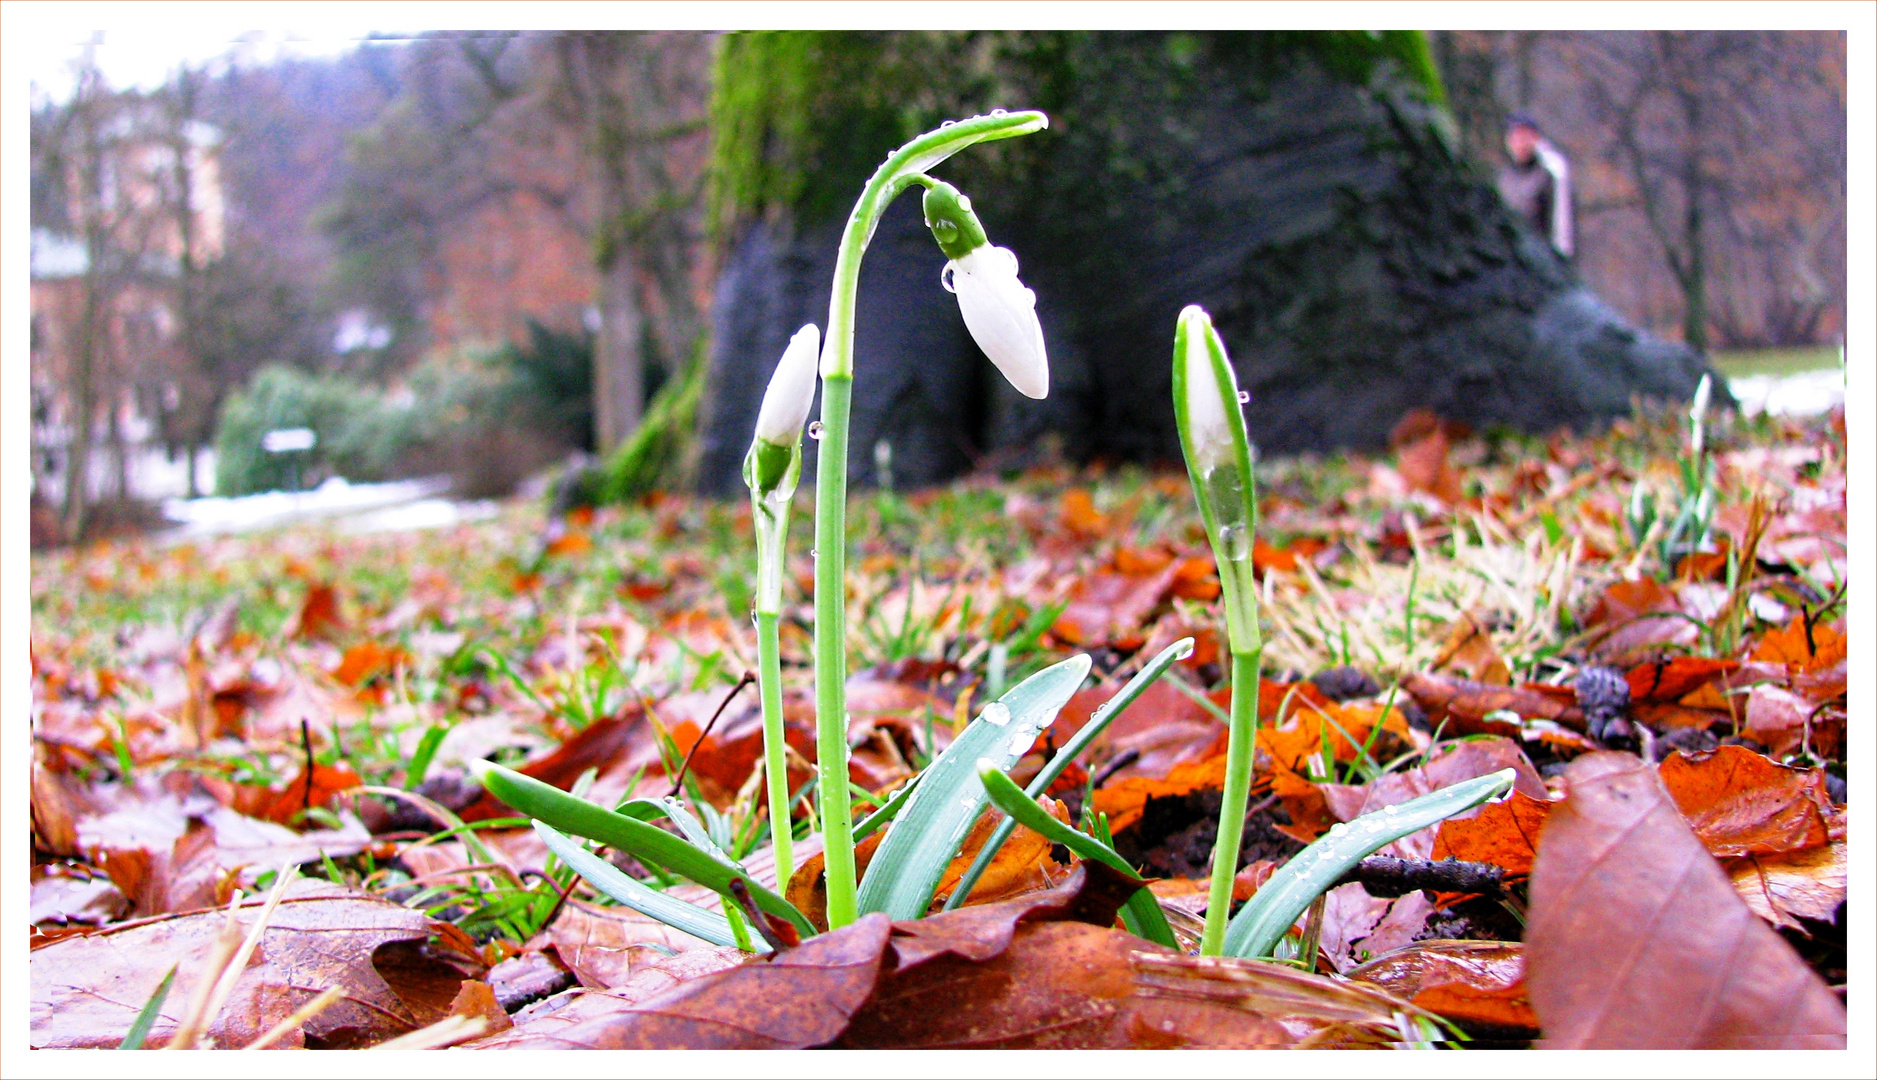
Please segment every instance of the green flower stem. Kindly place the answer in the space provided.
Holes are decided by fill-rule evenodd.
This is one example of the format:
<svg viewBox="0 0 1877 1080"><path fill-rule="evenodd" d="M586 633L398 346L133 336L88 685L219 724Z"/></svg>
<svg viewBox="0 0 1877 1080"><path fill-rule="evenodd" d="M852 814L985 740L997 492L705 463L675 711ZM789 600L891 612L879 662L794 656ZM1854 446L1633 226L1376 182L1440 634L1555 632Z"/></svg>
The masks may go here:
<svg viewBox="0 0 1877 1080"><path fill-rule="evenodd" d="M785 888L793 873L792 844L792 819L786 762L786 749L781 697L778 613L758 611L756 618L758 635L758 664L764 737L765 764L775 865L779 883Z"/></svg>
<svg viewBox="0 0 1877 1080"><path fill-rule="evenodd" d="M829 928L851 924L858 916L857 884L854 868L851 810L847 786L845 608L845 517L848 440L853 371L853 341L860 262L882 214L893 199L924 177L923 173L971 144L1027 134L1047 127L1047 117L1036 111L974 117L927 132L896 150L870 178L846 224L838 251L821 362L821 437L817 460L815 595L816 612L815 647L818 788L823 828Z"/></svg>
<svg viewBox="0 0 1877 1080"><path fill-rule="evenodd" d="M1252 776L1258 723L1257 710L1262 646L1250 651L1232 653L1232 697L1225 778L1219 827L1214 849L1207 910L1200 946L1201 956L1222 956ZM1255 601L1251 625L1256 626Z"/></svg>
<svg viewBox="0 0 1877 1080"><path fill-rule="evenodd" d="M823 829L828 918L830 930L847 925L859 917L848 778L845 623L845 505L851 376L824 376L822 388L822 434L817 463L815 579L815 647L818 792Z"/></svg>

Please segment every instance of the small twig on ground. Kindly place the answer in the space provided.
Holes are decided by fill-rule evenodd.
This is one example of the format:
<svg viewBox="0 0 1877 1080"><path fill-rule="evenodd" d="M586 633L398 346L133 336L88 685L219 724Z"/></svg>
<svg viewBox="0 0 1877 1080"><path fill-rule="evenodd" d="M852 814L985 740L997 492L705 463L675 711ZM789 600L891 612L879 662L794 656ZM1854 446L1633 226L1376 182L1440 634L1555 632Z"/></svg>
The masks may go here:
<svg viewBox="0 0 1877 1080"><path fill-rule="evenodd" d="M728 706L744 688L756 682L756 675L752 672L746 671L736 685L726 696L686 754L675 777L668 796L675 796L679 794L693 757Z"/></svg>
<svg viewBox="0 0 1877 1080"><path fill-rule="evenodd" d="M1394 897L1421 890L1451 893L1476 894L1496 898L1506 895L1503 869L1489 864L1452 859L1438 860L1406 859L1387 856L1372 856L1364 859L1337 881L1337 885L1359 881L1373 896Z"/></svg>

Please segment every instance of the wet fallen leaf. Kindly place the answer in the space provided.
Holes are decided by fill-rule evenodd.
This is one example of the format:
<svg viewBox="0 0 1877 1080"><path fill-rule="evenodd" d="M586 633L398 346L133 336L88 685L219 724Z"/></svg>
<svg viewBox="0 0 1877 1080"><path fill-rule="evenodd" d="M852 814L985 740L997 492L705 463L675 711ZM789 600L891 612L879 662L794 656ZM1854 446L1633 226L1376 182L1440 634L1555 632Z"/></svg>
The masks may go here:
<svg viewBox="0 0 1877 1080"><path fill-rule="evenodd" d="M604 907L569 898L544 934L560 959L584 986L603 989L625 984L637 966L667 951L680 952L709 947L707 943L625 907Z"/></svg>
<svg viewBox="0 0 1877 1080"><path fill-rule="evenodd" d="M1522 791L1514 791L1507 800L1487 804L1473 817L1450 819L1442 823L1437 832L1431 854L1434 859L1454 858L1467 861L1488 863L1503 868L1509 876L1524 876L1530 873L1540 835L1552 805L1549 801L1532 798Z"/></svg>
<svg viewBox="0 0 1877 1080"><path fill-rule="evenodd" d="M1369 983L1484 1035L1501 1038L1528 1038L1539 1033L1538 1019L1531 1006L1525 986L1523 946L1517 942L1430 940L1412 944L1345 972L1350 980Z"/></svg>
<svg viewBox="0 0 1877 1080"><path fill-rule="evenodd" d="M855 1010L874 992L892 923L875 912L836 932L813 937L799 947L681 981L668 990L593 1019L497 1044L498 1048L545 1049L791 1049L820 1045L838 1037Z"/></svg>
<svg viewBox="0 0 1877 1080"><path fill-rule="evenodd" d="M1709 753L1692 755L1678 751L1663 759L1659 767L1662 783L1694 832L1715 857L1729 857L1794 851L1826 844L1834 832L1843 836L1843 824L1834 811L1821 769L1798 769L1780 765L1742 746L1724 745Z"/></svg>
<svg viewBox="0 0 1877 1080"><path fill-rule="evenodd" d="M1798 918L1830 922L1847 895L1848 858L1846 841L1838 840L1824 846L1778 854L1754 855L1722 862L1739 894L1754 913L1777 927L1803 929Z"/></svg>
<svg viewBox="0 0 1877 1080"><path fill-rule="evenodd" d="M1533 869L1525 940L1529 994L1545 1033L1544 1045L1560 1048L1843 1048L1846 1030L1845 1007L1819 977L1740 900L1731 883L1682 818L1653 768L1629 755L1601 752L1576 759L1565 772L1566 796L1551 812Z"/></svg>
<svg viewBox="0 0 1877 1080"><path fill-rule="evenodd" d="M1209 1046L1242 1048L1288 1046L1296 1040L1279 1022L1214 1003L1144 997L1138 993L1131 960L1137 953L1173 953L1117 930L1072 921L1023 924L1005 949L981 960L953 954L939 957L908 972L895 972L857 1013L834 1046L858 1049L910 1049L973 1048L1044 1049Z"/></svg>
<svg viewBox="0 0 1877 1080"><path fill-rule="evenodd" d="M298 882L272 915L250 966L242 972L224 1009L207 1030L217 1046L244 1046L330 985L344 987L344 997L282 1041L288 1045L364 1046L436 1021L446 1015L463 982L483 974L473 944L451 925L434 922L419 912L321 882ZM226 918L222 909L122 923L94 933L65 938L35 950L31 970L31 1044L40 1048L115 1047L165 971L180 961L176 981L146 1045L161 1046L177 1023ZM249 922L256 916L258 899L241 908ZM439 944L425 944L440 933Z"/></svg>
<svg viewBox="0 0 1877 1080"><path fill-rule="evenodd" d="M1362 815L1424 795L1459 782L1508 768L1515 769L1515 790L1535 799L1544 799L1547 793L1542 779L1519 746L1504 738L1488 738L1459 743L1417 768L1385 773L1367 785L1318 784L1330 812L1340 821L1350 821ZM1381 849L1376 854L1425 859L1431 856L1438 827L1426 828Z"/></svg>
<svg viewBox="0 0 1877 1080"><path fill-rule="evenodd" d="M1568 700L1533 686L1495 686L1470 680L1419 672L1408 675L1402 682L1402 688L1426 710L1430 724L1446 723L1446 731L1456 734L1522 735L1522 725L1490 718L1494 712L1509 711L1526 720L1538 719L1547 720L1581 731L1585 723L1582 712L1574 704L1574 693Z"/></svg>
<svg viewBox="0 0 1877 1080"><path fill-rule="evenodd" d="M1051 842L1026 826L1018 824L966 897L965 904L978 904L1002 900L1021 893L1046 889L1065 878L1069 868L1053 859ZM1000 814L984 814L973 824L956 855L936 885L934 904L940 904L950 896L965 873L981 852L984 844L1003 819ZM1066 808L1045 794L1040 801L1053 815L1066 824L1071 823Z"/></svg>

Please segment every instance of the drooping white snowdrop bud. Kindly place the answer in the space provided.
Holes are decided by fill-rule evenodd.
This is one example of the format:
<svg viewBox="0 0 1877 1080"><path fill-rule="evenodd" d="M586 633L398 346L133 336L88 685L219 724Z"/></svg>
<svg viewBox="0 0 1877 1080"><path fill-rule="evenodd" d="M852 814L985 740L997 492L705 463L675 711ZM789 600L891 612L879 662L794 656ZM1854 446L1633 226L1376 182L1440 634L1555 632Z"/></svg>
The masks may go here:
<svg viewBox="0 0 1877 1080"><path fill-rule="evenodd" d="M1035 309L1036 295L1019 281L1017 257L1010 250L990 245L968 199L949 184L936 180L927 189L924 202L926 223L950 259L940 277L945 288L957 295L965 325L980 348L1019 392L1036 400L1048 394L1048 367L1043 335Z"/></svg>
<svg viewBox="0 0 1877 1080"><path fill-rule="evenodd" d="M801 328L792 338L772 376L760 408L755 434L759 440L779 445L791 445L798 441L814 399L820 343L820 331L813 323Z"/></svg>

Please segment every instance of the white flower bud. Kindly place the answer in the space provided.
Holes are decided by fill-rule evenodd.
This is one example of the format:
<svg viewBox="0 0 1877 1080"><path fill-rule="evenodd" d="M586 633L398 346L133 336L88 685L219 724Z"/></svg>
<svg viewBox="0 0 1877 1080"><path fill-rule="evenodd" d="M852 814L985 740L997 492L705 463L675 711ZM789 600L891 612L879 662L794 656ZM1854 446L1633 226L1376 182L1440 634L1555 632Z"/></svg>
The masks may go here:
<svg viewBox="0 0 1877 1080"><path fill-rule="evenodd" d="M816 387L817 363L820 350L820 332L814 324L807 324L794 335L777 366L768 386L760 410L755 433L758 439L777 445L793 445L798 441L812 405Z"/></svg>
<svg viewBox="0 0 1877 1080"><path fill-rule="evenodd" d="M1007 249L985 244L946 264L942 279L946 288L957 295L965 324L981 349L1019 392L1033 399L1046 398L1048 391L1048 368L1042 331L1035 310L1036 294L1018 281L1016 256Z"/></svg>
<svg viewBox="0 0 1877 1080"><path fill-rule="evenodd" d="M1214 333L1208 314L1198 305L1189 305L1180 313L1179 320L1184 333L1185 350L1180 360L1184 368L1187 432L1196 466L1204 473L1233 456L1233 440L1224 409L1227 392L1236 397L1236 388L1227 389L1220 386L1210 353L1209 342Z"/></svg>

